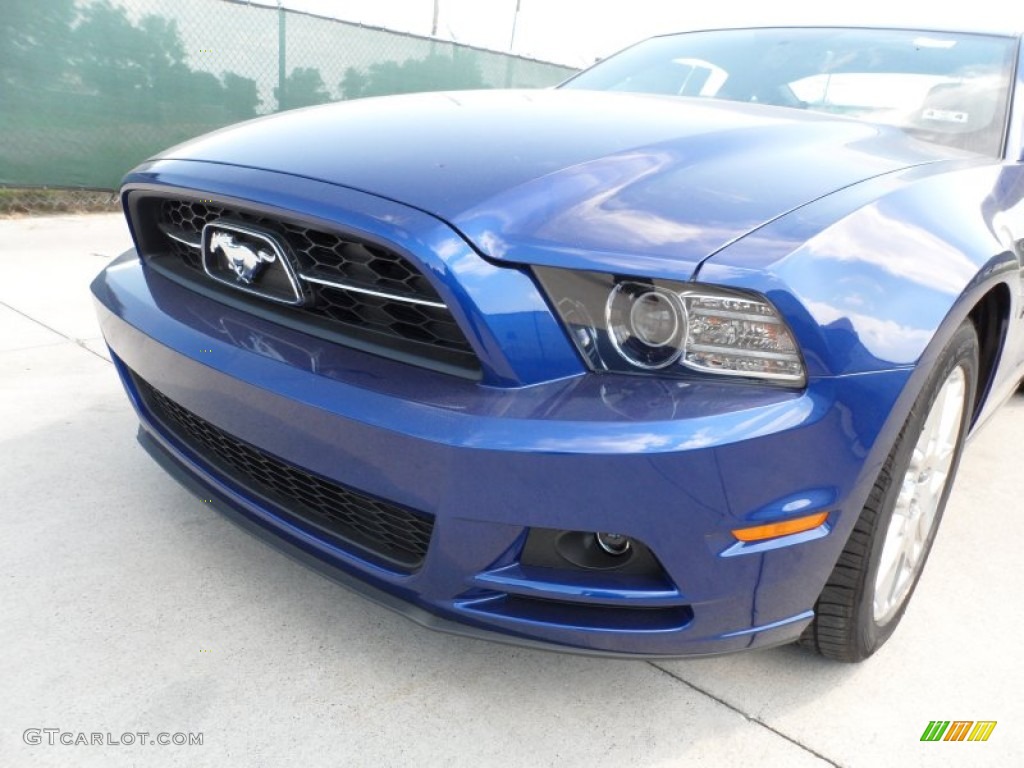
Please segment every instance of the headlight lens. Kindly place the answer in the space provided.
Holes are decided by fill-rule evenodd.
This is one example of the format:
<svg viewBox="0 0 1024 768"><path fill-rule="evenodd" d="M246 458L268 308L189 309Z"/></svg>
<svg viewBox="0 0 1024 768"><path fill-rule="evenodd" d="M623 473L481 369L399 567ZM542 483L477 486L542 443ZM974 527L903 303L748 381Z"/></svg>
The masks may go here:
<svg viewBox="0 0 1024 768"><path fill-rule="evenodd" d="M611 343L623 358L637 367L644 369L660 369L672 364L679 358L686 334L686 314L677 296L669 291L642 284L629 282L616 285L608 296L605 312Z"/></svg>
<svg viewBox="0 0 1024 768"><path fill-rule="evenodd" d="M762 296L706 285L659 280L619 279L609 274L537 267L536 273L581 354L595 370L626 372L659 372L664 375L683 375L688 371L771 380L802 386L806 380L804 366L791 332L775 308Z"/></svg>

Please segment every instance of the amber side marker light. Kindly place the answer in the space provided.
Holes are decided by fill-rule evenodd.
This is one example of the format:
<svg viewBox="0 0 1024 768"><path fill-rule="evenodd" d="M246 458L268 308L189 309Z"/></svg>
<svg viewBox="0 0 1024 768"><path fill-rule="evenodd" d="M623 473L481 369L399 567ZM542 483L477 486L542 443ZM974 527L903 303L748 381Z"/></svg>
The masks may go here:
<svg viewBox="0 0 1024 768"><path fill-rule="evenodd" d="M785 521L752 527L732 530L732 534L740 541L747 542L761 541L786 535L808 531L818 527L824 523L828 516L828 512L820 512L815 514Z"/></svg>

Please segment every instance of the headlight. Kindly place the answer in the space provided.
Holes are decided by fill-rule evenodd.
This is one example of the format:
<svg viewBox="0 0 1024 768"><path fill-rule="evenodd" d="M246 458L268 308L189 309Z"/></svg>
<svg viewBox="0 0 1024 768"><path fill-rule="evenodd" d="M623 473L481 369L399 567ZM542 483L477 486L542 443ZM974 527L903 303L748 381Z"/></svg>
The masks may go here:
<svg viewBox="0 0 1024 768"><path fill-rule="evenodd" d="M639 369L661 369L677 361L683 348L687 330L686 313L677 295L670 291L639 283L626 282L615 285L608 297L604 313L610 340L619 355Z"/></svg>
<svg viewBox="0 0 1024 768"><path fill-rule="evenodd" d="M706 285L653 279L621 278L603 273L536 267L535 272L581 354L594 370L625 372L658 372L663 375L683 375L688 371L780 381L802 386L806 380L803 363L791 332L775 308L762 296Z"/></svg>

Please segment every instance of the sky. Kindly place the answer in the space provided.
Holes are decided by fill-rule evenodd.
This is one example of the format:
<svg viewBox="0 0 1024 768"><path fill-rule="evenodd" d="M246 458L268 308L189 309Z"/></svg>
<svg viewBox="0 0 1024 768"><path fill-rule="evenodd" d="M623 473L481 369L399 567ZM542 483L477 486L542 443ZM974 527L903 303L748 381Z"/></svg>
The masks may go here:
<svg viewBox="0 0 1024 768"><path fill-rule="evenodd" d="M664 32L714 27L771 24L903 24L913 27L969 26L1013 31L1024 25L1024 13L1015 20L1007 10L1015 4L1006 0L976 0L927 4L893 0L769 0L715 0L711 2L668 0L437 0L439 10L437 38L582 67L641 39ZM423 35L431 35L435 0L280 0L287 8ZM255 4L277 5L278 0L250 0Z"/></svg>

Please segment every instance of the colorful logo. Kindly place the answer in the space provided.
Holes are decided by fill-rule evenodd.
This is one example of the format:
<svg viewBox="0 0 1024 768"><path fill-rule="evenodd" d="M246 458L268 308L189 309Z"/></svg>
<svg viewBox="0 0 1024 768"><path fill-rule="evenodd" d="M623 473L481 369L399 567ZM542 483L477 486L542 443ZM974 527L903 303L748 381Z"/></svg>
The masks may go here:
<svg viewBox="0 0 1024 768"><path fill-rule="evenodd" d="M995 728L997 721L930 721L920 740L925 741L987 741Z"/></svg>

